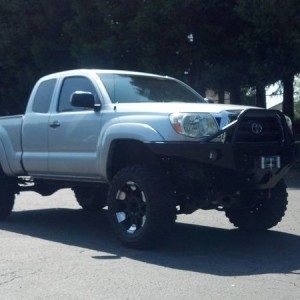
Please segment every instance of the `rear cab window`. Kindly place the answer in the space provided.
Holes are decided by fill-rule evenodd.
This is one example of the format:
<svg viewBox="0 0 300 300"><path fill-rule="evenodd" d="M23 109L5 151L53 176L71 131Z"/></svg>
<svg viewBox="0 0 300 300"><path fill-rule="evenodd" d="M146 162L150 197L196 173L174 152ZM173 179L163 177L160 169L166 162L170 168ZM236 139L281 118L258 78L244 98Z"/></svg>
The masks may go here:
<svg viewBox="0 0 300 300"><path fill-rule="evenodd" d="M32 111L38 113L48 113L49 111L50 106L53 93L56 83L56 79L50 79L48 80L42 81L39 85L35 94L32 107Z"/></svg>

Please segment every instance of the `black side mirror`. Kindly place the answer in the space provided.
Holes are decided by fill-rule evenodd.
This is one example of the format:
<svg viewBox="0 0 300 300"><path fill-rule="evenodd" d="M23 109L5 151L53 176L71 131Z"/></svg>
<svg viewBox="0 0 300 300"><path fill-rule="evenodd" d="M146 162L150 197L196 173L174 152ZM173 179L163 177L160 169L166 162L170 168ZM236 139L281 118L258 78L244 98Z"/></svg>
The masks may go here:
<svg viewBox="0 0 300 300"><path fill-rule="evenodd" d="M100 104L97 104L95 100L95 96L92 93L83 91L75 91L71 96L70 102L72 106L79 107L87 108L91 108L98 111L99 109L100 111Z"/></svg>

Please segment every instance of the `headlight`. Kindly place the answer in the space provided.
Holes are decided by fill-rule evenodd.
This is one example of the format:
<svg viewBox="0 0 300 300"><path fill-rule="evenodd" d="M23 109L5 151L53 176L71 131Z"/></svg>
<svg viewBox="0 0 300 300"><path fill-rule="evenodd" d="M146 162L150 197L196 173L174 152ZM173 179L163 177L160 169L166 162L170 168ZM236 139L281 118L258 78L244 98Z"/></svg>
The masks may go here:
<svg viewBox="0 0 300 300"><path fill-rule="evenodd" d="M212 135L218 131L218 127L217 123L215 119L211 114L207 113L175 113L170 115L170 120L173 127L177 133L191 137L195 138L199 138Z"/></svg>

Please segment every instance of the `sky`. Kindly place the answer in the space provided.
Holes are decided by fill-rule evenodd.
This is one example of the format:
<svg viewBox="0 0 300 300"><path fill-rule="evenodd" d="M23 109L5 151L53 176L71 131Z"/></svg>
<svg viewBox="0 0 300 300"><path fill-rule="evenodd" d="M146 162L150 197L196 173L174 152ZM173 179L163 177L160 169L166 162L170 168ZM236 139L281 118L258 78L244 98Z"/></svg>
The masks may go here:
<svg viewBox="0 0 300 300"><path fill-rule="evenodd" d="M267 108L273 107L274 106L280 103L282 103L283 99L283 91L282 86L280 82L278 82L266 88L266 96ZM300 74L299 74L295 76L294 85L294 100L296 101L300 101Z"/></svg>
<svg viewBox="0 0 300 300"><path fill-rule="evenodd" d="M266 88L266 102L267 108L270 108L281 103L282 103L283 99L282 90L280 87L280 83L278 82Z"/></svg>

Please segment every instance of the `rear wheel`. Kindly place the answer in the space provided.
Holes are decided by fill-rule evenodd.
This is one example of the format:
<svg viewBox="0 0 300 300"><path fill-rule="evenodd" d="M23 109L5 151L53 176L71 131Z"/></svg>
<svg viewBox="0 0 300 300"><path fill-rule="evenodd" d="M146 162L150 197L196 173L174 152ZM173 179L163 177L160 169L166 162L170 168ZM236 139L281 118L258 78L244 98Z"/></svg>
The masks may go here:
<svg viewBox="0 0 300 300"><path fill-rule="evenodd" d="M255 191L244 195L242 201L247 200L243 202L255 203L247 208L233 208L226 210L226 215L229 220L233 225L242 229L251 230L265 230L270 228L278 224L281 220L285 213L287 206L287 198L286 185L282 179L273 189L269 190ZM246 201L251 199L249 198L252 197L251 201Z"/></svg>
<svg viewBox="0 0 300 300"><path fill-rule="evenodd" d="M1 177L0 178L0 220L4 220L5 219L9 216L13 209L15 197L16 189L16 182L13 180L9 178L3 176Z"/></svg>
<svg viewBox="0 0 300 300"><path fill-rule="evenodd" d="M73 189L77 202L84 209L90 211L98 211L100 210L107 205L107 188L95 188L81 187L77 187Z"/></svg>
<svg viewBox="0 0 300 300"><path fill-rule="evenodd" d="M140 166L133 166L120 170L112 181L108 196L109 219L116 234L123 244L129 247L140 248L149 247L162 240L174 222L176 217L176 208L171 186L166 177L159 170L148 167Z"/></svg>

